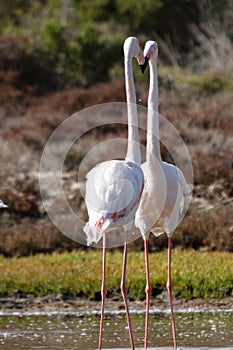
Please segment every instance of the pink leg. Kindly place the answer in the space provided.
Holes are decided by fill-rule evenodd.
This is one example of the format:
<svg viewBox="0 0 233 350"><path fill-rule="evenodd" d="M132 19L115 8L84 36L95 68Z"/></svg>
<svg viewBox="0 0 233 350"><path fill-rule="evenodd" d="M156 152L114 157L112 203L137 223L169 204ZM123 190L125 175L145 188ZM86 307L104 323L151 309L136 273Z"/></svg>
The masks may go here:
<svg viewBox="0 0 233 350"><path fill-rule="evenodd" d="M149 314L150 298L151 288L150 284L149 267L148 247L148 240L144 240L145 256L146 275L146 286L145 290L146 294L146 307L145 326L145 331L144 346L144 350L146 350L147 349L148 339L149 318Z"/></svg>
<svg viewBox="0 0 233 350"><path fill-rule="evenodd" d="M176 350L177 348L176 332L175 325L174 315L173 308L172 295L172 291L171 272L171 237L168 237L168 273L167 284L167 288L169 296L171 312L172 324L172 330L174 345L174 349Z"/></svg>
<svg viewBox="0 0 233 350"><path fill-rule="evenodd" d="M101 350L102 348L102 342L103 328L104 314L105 300L107 292L106 287L106 235L107 234L103 233L103 257L102 276L102 281L101 294L102 298L101 313L100 327L99 336L99 345L98 350Z"/></svg>
<svg viewBox="0 0 233 350"><path fill-rule="evenodd" d="M126 279L126 270L127 258L128 240L128 232L125 232L125 241L124 248L123 267L122 271L121 290L122 294L126 312L127 320L129 331L130 338L131 348L133 350L135 349L134 345L133 336L130 318L128 306L127 302L127 298Z"/></svg>

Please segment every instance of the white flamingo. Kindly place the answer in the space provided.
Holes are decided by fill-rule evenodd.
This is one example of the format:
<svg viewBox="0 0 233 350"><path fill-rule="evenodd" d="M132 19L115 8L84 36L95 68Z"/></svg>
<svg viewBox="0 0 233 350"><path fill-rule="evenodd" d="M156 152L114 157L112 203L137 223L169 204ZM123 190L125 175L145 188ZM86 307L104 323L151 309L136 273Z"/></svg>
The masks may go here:
<svg viewBox="0 0 233 350"><path fill-rule="evenodd" d="M101 292L102 300L99 340L99 349L102 349L102 339L104 312L104 308L106 293L106 236L107 232L116 227L123 226L125 233L125 238L121 288L123 299L125 305L130 338L131 348L135 350L127 301L126 278L127 246L128 235L131 229L144 186L144 177L141 168L141 158L137 115L136 96L133 77L132 58L136 57L139 64L144 64L144 59L143 52L141 51L138 40L134 37L130 37L125 40L124 47L124 54L128 123L128 142L126 159L124 161L120 160L112 160L101 163L88 172L87 176L85 200L89 216L89 220L84 228L87 238L88 243L97 242L103 237L103 259L102 282Z"/></svg>
<svg viewBox="0 0 233 350"><path fill-rule="evenodd" d="M4 208L8 207L0 198L0 208Z"/></svg>
<svg viewBox="0 0 233 350"><path fill-rule="evenodd" d="M148 100L147 135L146 162L141 165L144 173L145 185L138 210L135 217L135 226L139 228L144 240L146 271L146 313L145 328L144 349L147 349L148 337L149 303L150 294L151 290L149 274L148 249L148 239L151 231L157 236L165 232L168 237L168 270L167 287L170 302L172 321L172 329L174 344L174 349L177 349L176 333L175 326L172 299L171 266L171 238L175 228L178 225L184 204L184 193L186 186L186 181L180 169L173 165L161 160L159 137L158 100L158 88L157 65L158 47L156 41L148 41L145 46L144 51L145 62L141 69L144 70L149 61L150 77Z"/></svg>

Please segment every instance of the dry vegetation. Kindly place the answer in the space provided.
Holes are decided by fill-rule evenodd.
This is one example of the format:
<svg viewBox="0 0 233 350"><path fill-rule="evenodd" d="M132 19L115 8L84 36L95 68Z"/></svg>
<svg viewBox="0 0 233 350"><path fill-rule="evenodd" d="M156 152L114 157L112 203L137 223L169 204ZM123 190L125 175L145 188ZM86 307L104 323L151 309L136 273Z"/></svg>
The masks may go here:
<svg viewBox="0 0 233 350"><path fill-rule="evenodd" d="M18 51L11 50L15 42L5 38L0 41L0 81L0 139L1 147L0 170L0 196L9 207L0 212L0 224L1 238L0 253L6 256L35 254L41 252L64 251L83 247L62 235L50 222L42 206L38 182L38 173L40 158L48 137L61 122L71 114L84 108L101 103L125 100L124 81L120 78L104 84L94 85L88 88L76 87L44 95L39 93L44 76L38 76L38 67L31 62L28 66L25 62L21 65L23 59ZM233 252L233 222L232 218L233 172L232 106L233 92L218 88L209 88L217 82L208 75L201 78L203 84L196 89L197 81L188 78L184 81L182 73L180 79L175 72L173 78L165 79L166 75L162 69L160 75L160 112L175 125L190 151L194 170L194 189L192 203L185 217L175 233L173 241L175 247L208 250L224 250ZM109 126L102 130L95 130L84 137L82 151L71 153L66 160L67 182L66 192L74 209L82 211L85 218L85 209L80 194L71 190L75 187L80 162L85 154L87 147L112 135L126 136L126 131ZM166 246L166 237L155 238L150 236L150 250L160 250ZM140 103L146 106L147 86L141 78L137 86ZM139 250L143 248L142 240L131 243L131 249ZM26 70L21 72L21 66Z"/></svg>

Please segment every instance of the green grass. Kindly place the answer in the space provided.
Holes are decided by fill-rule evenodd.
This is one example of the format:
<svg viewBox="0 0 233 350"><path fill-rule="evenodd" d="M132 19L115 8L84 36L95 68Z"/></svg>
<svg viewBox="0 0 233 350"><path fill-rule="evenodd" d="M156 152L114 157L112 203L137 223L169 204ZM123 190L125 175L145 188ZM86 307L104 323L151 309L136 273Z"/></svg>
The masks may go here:
<svg viewBox="0 0 233 350"><path fill-rule="evenodd" d="M0 257L0 295L12 295L20 291L26 293L32 293L38 296L45 295L49 293L65 293L69 292L76 293L84 297L95 298L99 295L101 284L102 251L93 249L89 252L78 252L48 255L38 255L29 257L15 258L10 258ZM174 251L172 255L172 268L173 288L174 296L189 298L194 297L199 297L204 298L208 297L221 298L229 295L233 296L233 272L232 253L216 252ZM127 284L130 296L135 299L142 299L146 296L144 292L145 286L144 253L129 253L128 258ZM165 250L164 252L149 254L152 290L152 297L166 289L167 265L167 254ZM107 288L109 291L114 290L120 292L120 287L122 260L122 254L118 252L112 253L108 252L107 257Z"/></svg>

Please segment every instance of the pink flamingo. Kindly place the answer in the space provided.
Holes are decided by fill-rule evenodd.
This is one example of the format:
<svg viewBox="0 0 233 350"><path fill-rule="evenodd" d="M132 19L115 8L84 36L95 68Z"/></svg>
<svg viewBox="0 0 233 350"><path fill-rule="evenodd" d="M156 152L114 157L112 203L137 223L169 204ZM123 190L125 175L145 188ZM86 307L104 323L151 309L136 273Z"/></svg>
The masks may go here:
<svg viewBox="0 0 233 350"><path fill-rule="evenodd" d="M130 37L125 40L124 47L125 76L128 119L128 142L126 158L124 161L120 160L110 160L99 164L89 171L87 176L85 202L88 210L89 219L84 228L87 238L88 244L99 241L103 237L103 255L102 286L101 290L102 300L99 339L99 350L102 349L102 343L104 312L106 293L106 235L111 229L122 226L125 232L125 238L121 287L122 294L126 311L127 319L129 330L131 349L135 349L127 301L126 278L127 249L128 237L142 193L144 185L144 180L143 173L141 169L141 159L139 137L136 100L136 96L133 77L132 58L135 57L140 65L144 63L144 57L139 45L138 40L134 37Z"/></svg>
<svg viewBox="0 0 233 350"><path fill-rule="evenodd" d="M174 349L177 349L177 345L175 325L172 298L171 265L171 238L174 231L179 222L180 216L183 210L184 198L184 193L186 186L186 181L180 169L173 165L161 160L159 137L158 100L158 88L157 65L158 47L156 41L148 41L144 47L145 64L140 68L144 71L149 61L150 75L150 79L148 99L147 134L146 162L141 165L144 173L145 185L139 207L135 217L135 226L139 228L144 240L146 273L146 311L145 328L144 349L147 350L148 336L149 306L149 301L151 290L149 274L148 247L148 238L151 231L157 236L165 232L168 237L168 268L167 289L169 294L172 322L172 329L174 344Z"/></svg>

